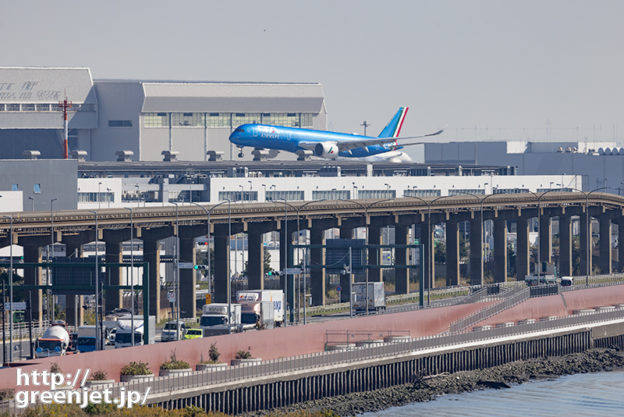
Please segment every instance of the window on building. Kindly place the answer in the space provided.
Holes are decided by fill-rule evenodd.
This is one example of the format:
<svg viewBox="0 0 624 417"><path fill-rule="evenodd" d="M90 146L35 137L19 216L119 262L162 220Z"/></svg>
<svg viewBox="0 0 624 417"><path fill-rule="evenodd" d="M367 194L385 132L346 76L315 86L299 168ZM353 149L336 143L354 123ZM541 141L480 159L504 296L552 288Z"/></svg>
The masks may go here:
<svg viewBox="0 0 624 417"><path fill-rule="evenodd" d="M460 195L465 194L469 194L482 195L486 194L484 189L449 189L448 194L450 196Z"/></svg>
<svg viewBox="0 0 624 417"><path fill-rule="evenodd" d="M50 104L36 104L36 111L50 111Z"/></svg>
<svg viewBox="0 0 624 417"><path fill-rule="evenodd" d="M396 198L396 190L376 190L362 189L357 191L357 195L359 199L379 199L392 198Z"/></svg>
<svg viewBox="0 0 624 417"><path fill-rule="evenodd" d="M220 201L230 200L233 201L258 201L258 195L257 191L220 191L218 197Z"/></svg>
<svg viewBox="0 0 624 417"><path fill-rule="evenodd" d="M172 113L171 117L171 121L172 127L204 127L204 113Z"/></svg>
<svg viewBox="0 0 624 417"><path fill-rule="evenodd" d="M524 193L528 193L529 191L528 189L518 188L507 189L505 188L494 188L493 193L496 194L509 194Z"/></svg>
<svg viewBox="0 0 624 417"><path fill-rule="evenodd" d="M9 111L20 111L20 105L18 104L6 104L6 110Z"/></svg>
<svg viewBox="0 0 624 417"><path fill-rule="evenodd" d="M346 200L350 199L350 190L314 190L312 194L313 200L323 200L321 199L330 200Z"/></svg>
<svg viewBox="0 0 624 417"><path fill-rule="evenodd" d="M12 184L11 187L11 191L18 191L19 189L19 184Z"/></svg>
<svg viewBox="0 0 624 417"><path fill-rule="evenodd" d="M103 203L114 202L114 193L110 192L100 192L102 193L92 192L77 192L77 201L80 203L94 203L99 202ZM98 193L100 198L98 200Z"/></svg>
<svg viewBox="0 0 624 417"><path fill-rule="evenodd" d="M22 111L35 111L35 104L25 103L27 104L22 104L21 112Z"/></svg>
<svg viewBox="0 0 624 417"><path fill-rule="evenodd" d="M409 189L404 191L404 196L409 197L430 197L439 196L441 195L441 191L436 189Z"/></svg>
<svg viewBox="0 0 624 417"><path fill-rule="evenodd" d="M33 188L33 192L36 194L40 194L41 192L41 185L39 184L34 184Z"/></svg>
<svg viewBox="0 0 624 417"><path fill-rule="evenodd" d="M291 201L300 200L304 200L304 191L296 190L290 191L266 191L266 201L285 200Z"/></svg>
<svg viewBox="0 0 624 417"><path fill-rule="evenodd" d="M132 127L132 121L130 120L109 120L108 122L108 126L111 127Z"/></svg>
<svg viewBox="0 0 624 417"><path fill-rule="evenodd" d="M4 104L0 104L0 111L4 111L5 110L5 106Z"/></svg>

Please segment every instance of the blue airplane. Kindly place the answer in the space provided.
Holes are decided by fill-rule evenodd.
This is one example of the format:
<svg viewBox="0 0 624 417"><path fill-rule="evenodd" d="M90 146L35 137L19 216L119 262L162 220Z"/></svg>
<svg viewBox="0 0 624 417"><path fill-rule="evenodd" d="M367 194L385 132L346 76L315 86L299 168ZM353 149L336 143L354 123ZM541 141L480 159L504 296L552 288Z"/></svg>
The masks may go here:
<svg viewBox="0 0 624 417"><path fill-rule="evenodd" d="M444 131L442 130L420 136L398 137L409 107L401 107L377 137L373 137L354 134L259 124L243 124L236 128L229 137L230 142L238 146L240 150L239 157L243 157L243 147L249 147L272 150L274 155L281 150L295 153L302 156L304 151L311 151L314 156L327 159L348 158L358 158L370 161L383 161L398 162L411 161L408 155L397 150L410 145L422 144L424 142L406 143L398 144L399 139L414 139L438 135Z"/></svg>

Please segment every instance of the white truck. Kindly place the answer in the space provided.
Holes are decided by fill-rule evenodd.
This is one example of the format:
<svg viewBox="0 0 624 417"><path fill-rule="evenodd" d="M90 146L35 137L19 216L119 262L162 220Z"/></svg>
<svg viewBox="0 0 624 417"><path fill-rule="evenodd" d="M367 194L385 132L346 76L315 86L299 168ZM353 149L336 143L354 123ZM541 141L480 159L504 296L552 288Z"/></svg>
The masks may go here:
<svg viewBox="0 0 624 417"><path fill-rule="evenodd" d="M124 318L123 320L119 320L120 327L117 331L115 337L115 348L120 348L132 346L132 330L131 319ZM145 332L143 316L134 318L134 342L135 346L144 344L144 330ZM149 325L149 344L155 344L155 316L149 316L148 327Z"/></svg>
<svg viewBox="0 0 624 417"><path fill-rule="evenodd" d="M367 290L366 282L357 282L352 284L353 296L353 307L357 312L366 311L367 303L367 295L368 297L368 311L374 311L385 310L386 306L385 299L384 282L368 282L368 295Z"/></svg>
<svg viewBox="0 0 624 417"><path fill-rule="evenodd" d="M275 321L274 316L275 312L273 302L269 301L258 301L256 302L246 302L241 304L241 318L243 330L260 329L269 329L275 327Z"/></svg>
<svg viewBox="0 0 624 417"><path fill-rule="evenodd" d="M207 304L202 307L202 315L200 319L200 326L203 330L204 337L214 335L234 333L241 331L241 305L233 303L229 305L231 309L230 318L228 319L228 303L213 303L211 304Z"/></svg>
<svg viewBox="0 0 624 417"><path fill-rule="evenodd" d="M268 301L272 303L273 307L273 317L274 325L278 327L284 323L285 315L285 311L284 292L281 290L242 290L237 292L237 303L241 304L246 304L264 302Z"/></svg>
<svg viewBox="0 0 624 417"><path fill-rule="evenodd" d="M41 337L36 340L35 357L40 358L44 357L65 355L69 346L70 342L69 332L61 325L53 325L47 329Z"/></svg>

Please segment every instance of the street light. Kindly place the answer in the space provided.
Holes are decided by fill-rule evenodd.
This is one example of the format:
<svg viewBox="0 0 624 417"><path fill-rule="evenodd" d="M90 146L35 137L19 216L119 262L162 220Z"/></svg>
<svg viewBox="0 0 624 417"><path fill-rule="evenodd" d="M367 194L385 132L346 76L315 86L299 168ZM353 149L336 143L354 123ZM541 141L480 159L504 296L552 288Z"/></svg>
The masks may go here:
<svg viewBox="0 0 624 417"><path fill-rule="evenodd" d="M51 273L50 262L53 257L50 253L54 248L54 219L53 204L58 198L54 198L50 200L50 209L51 231L51 244L47 252L47 261L48 265L47 270L47 282L49 286L51 283ZM50 317L50 311L52 315L52 319L50 321L54 320L54 309L53 300L51 303L49 298L53 297L46 288L46 296L48 303L47 309L48 311L48 317Z"/></svg>
<svg viewBox="0 0 624 417"><path fill-rule="evenodd" d="M560 191L557 189L550 189L546 191L538 195L538 194L529 190L528 192L537 197L538 201L537 212L538 210L538 228L537 249L538 283L541 277L542 268L541 263L541 203L541 199L547 194L551 192ZM550 183L553 184L553 182Z"/></svg>
<svg viewBox="0 0 624 417"><path fill-rule="evenodd" d="M32 201L32 207L31 211L35 212L35 197L33 196L29 196L28 199Z"/></svg>
<svg viewBox="0 0 624 417"><path fill-rule="evenodd" d="M101 189L102 182L98 182L98 192L97 196L98 210L101 208Z"/></svg>
<svg viewBox="0 0 624 417"><path fill-rule="evenodd" d="M492 193L485 196L480 199L480 210L481 232L481 246L482 244L481 253L481 285L484 285L484 269L485 247L485 238L484 221L483 210L484 202L490 197L496 195ZM484 191L485 193L485 186Z"/></svg>
<svg viewBox="0 0 624 417"><path fill-rule="evenodd" d="M96 346L96 350L100 350L101 336L100 332L99 317L100 302L99 297L99 280L98 247L99 242L98 229L98 212L94 210L89 212L94 214L95 218L95 288L95 320Z"/></svg>
<svg viewBox="0 0 624 417"><path fill-rule="evenodd" d="M131 248L130 252L131 256L130 262L131 264L130 276L131 276L130 282L131 280L131 345L134 346L135 345L134 330L135 301L134 286L134 269L133 246L134 234L133 213L133 209L130 207L126 207L124 208L130 211L130 223L131 227L130 236L130 242Z"/></svg>
<svg viewBox="0 0 624 417"><path fill-rule="evenodd" d="M176 340L180 340L180 291L179 256L179 222L178 224L179 214L178 216L179 207L177 202L170 202L176 206L175 233L175 271L176 293Z"/></svg>
<svg viewBox="0 0 624 417"><path fill-rule="evenodd" d="M10 219L10 258L9 281L9 299L11 307L10 311L9 320L9 324L10 328L9 332L10 336L9 349L9 361L12 362L13 360L13 224L14 218L10 215L6 215L2 217ZM32 305L29 307L32 308Z"/></svg>

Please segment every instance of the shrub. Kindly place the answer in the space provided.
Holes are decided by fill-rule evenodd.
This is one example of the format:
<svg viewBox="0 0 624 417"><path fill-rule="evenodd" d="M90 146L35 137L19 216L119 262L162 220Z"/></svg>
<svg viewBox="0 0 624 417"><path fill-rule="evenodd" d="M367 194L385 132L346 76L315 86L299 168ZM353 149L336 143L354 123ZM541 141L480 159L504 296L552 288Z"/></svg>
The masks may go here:
<svg viewBox="0 0 624 417"><path fill-rule="evenodd" d="M62 373L62 372L58 363L54 362L50 364L50 373Z"/></svg>
<svg viewBox="0 0 624 417"><path fill-rule="evenodd" d="M216 347L215 343L211 344L209 351L209 356L212 363L217 363L220 356L220 353Z"/></svg>
<svg viewBox="0 0 624 417"><path fill-rule="evenodd" d="M248 350L238 350L236 354L235 359L248 359L252 358L251 352Z"/></svg>
<svg viewBox="0 0 624 417"><path fill-rule="evenodd" d="M148 375L152 373L147 363L145 363L138 361L140 362L132 362L122 368L121 375Z"/></svg>
<svg viewBox="0 0 624 417"><path fill-rule="evenodd" d="M173 351L170 357L170 361L161 364L160 369L166 370L181 369L186 369L190 367L190 366L187 362L179 360L177 360L175 353L175 351Z"/></svg>
<svg viewBox="0 0 624 417"><path fill-rule="evenodd" d="M93 373L90 379L94 381L98 381L107 380L107 374L105 371L99 370Z"/></svg>

